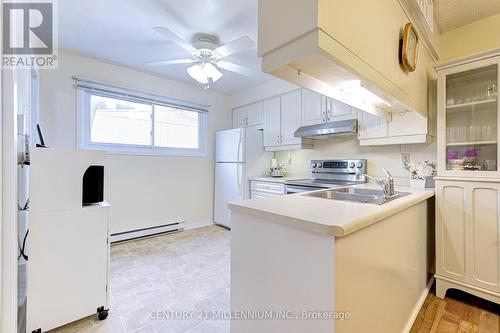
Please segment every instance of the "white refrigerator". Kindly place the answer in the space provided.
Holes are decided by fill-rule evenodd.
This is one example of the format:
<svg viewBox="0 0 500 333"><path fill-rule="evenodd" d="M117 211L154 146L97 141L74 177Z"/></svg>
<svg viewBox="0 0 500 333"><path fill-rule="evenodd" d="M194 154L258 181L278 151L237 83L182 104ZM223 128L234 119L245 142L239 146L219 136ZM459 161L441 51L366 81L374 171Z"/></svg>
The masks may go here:
<svg viewBox="0 0 500 333"><path fill-rule="evenodd" d="M273 155L271 152L265 152L263 145L263 134L262 127L256 126L251 127L241 128L220 131L216 133L215 172L215 187L214 220L216 224L229 228L231 227L231 215L227 205L229 202L241 200L249 198L250 189L249 178L264 175L267 168L270 167L270 162Z"/></svg>

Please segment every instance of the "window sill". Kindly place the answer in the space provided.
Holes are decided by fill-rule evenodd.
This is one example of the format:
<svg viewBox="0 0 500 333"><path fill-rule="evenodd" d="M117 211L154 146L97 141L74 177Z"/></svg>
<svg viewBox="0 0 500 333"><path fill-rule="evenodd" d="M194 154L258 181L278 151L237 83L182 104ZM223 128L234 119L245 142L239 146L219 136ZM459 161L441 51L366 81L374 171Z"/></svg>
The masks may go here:
<svg viewBox="0 0 500 333"><path fill-rule="evenodd" d="M153 149L130 148L113 148L105 146L87 145L89 146L80 146L79 149L90 150L98 150L105 151L107 155L125 155L148 156L158 156L181 157L205 158L209 155L204 151L188 151L180 149L179 150L171 149L159 149L151 150Z"/></svg>

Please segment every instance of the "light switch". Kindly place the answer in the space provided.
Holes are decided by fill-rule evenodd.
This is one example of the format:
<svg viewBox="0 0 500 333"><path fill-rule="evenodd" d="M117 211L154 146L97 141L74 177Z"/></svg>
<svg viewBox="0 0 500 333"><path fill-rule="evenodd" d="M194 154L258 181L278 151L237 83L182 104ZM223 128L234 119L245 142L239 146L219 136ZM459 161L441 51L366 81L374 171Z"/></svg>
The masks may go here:
<svg viewBox="0 0 500 333"><path fill-rule="evenodd" d="M404 153L402 152L400 156L401 166L401 167L406 169L407 166L410 162L410 153Z"/></svg>

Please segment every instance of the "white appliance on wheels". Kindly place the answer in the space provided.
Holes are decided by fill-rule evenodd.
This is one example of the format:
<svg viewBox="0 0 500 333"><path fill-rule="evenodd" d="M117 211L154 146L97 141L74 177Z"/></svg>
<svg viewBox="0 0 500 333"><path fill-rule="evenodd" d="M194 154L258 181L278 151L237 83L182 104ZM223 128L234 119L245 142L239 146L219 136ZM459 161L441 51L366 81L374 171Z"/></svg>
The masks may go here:
<svg viewBox="0 0 500 333"><path fill-rule="evenodd" d="M263 142L263 133L262 128L258 126L253 127L239 128L216 132L215 172L215 189L214 220L216 224L229 228L231 227L231 217L230 210L226 207L229 202L241 200L249 198L249 178L257 176L262 176L270 165L270 161L273 155L272 153L264 151Z"/></svg>
<svg viewBox="0 0 500 333"><path fill-rule="evenodd" d="M30 198L29 216L30 224L28 240L27 319L27 333L42 333L94 314L102 321L107 318L109 307L109 296L108 292L109 278L109 206L104 200L104 169L105 151L44 148L31 149L29 186Z"/></svg>

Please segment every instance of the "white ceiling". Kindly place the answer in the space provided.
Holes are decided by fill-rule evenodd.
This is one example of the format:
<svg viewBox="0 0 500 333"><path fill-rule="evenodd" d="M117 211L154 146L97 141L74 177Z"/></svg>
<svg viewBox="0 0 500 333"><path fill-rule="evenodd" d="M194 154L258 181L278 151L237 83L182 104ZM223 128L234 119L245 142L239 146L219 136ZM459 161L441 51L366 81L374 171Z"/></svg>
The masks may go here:
<svg viewBox="0 0 500 333"><path fill-rule="evenodd" d="M195 33L200 32L216 34L222 44L246 34L257 43L257 0L84 0L65 0L58 2L59 10L59 48L72 51L150 72L173 79L195 84L197 83L187 75L186 68L190 65L176 65L157 67L147 66L143 63L150 61L191 57L189 53L156 33L152 28L156 26L165 26L189 41ZM250 78L221 69L224 76L213 84L213 89L232 94L270 80L272 76L263 73L254 78ZM256 54L256 47L225 58L229 61L260 71L260 59Z"/></svg>
<svg viewBox="0 0 500 333"><path fill-rule="evenodd" d="M436 22L441 33L449 31L468 24L496 14L500 12L500 0L434 0L434 13Z"/></svg>

